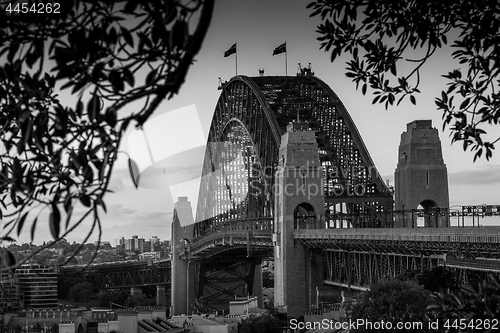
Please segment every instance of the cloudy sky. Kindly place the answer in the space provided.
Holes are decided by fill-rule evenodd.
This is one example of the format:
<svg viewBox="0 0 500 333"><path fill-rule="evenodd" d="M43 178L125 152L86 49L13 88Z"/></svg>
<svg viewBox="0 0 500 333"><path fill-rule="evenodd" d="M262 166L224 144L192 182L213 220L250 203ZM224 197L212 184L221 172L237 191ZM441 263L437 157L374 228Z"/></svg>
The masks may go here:
<svg viewBox="0 0 500 333"><path fill-rule="evenodd" d="M235 75L235 55L226 58L222 55L233 43L237 42L238 75L257 76L260 68L265 68L265 75L285 75L284 55L271 56L274 48L287 41L288 75L296 75L298 62L304 65L311 63L316 76L326 82L337 94L351 115L381 175L393 184L393 175L397 162L398 147L401 133L406 129L406 124L417 119L432 119L434 126L440 130L445 162L448 168L449 178L450 205L481 204L500 204L498 189L500 185L500 150L489 162L482 160L473 163L473 153L464 152L460 145L451 145L448 131L442 132L441 113L437 110L433 99L446 89L446 80L439 76L456 67L450 56L451 50L442 50L424 69L421 76L421 95L417 96L417 106L412 105L409 101L403 102L397 107L387 110L381 105L371 105L372 96L363 96L345 76L345 59L339 58L332 65L329 54L319 50L320 43L315 38L319 35L314 31L320 22L318 17L309 18L310 11L305 8L309 1L263 0L217 0L211 25L201 51L190 71L179 95L161 105L156 114L157 119L151 119L145 129L150 142L152 137L159 157L149 166L150 176L145 174L139 189L135 189L130 179L125 158L119 160L112 179L111 189L115 192L107 197L108 214L103 219L103 239L113 243L115 239L136 235L147 239L154 235L169 240L173 206L176 196L187 195L192 201L197 194L197 187L188 181L199 177L203 155L203 145L220 92L217 88L219 76L226 81ZM140 154L141 143L136 133L131 132L122 149ZM50 238L48 231L40 229L35 243ZM175 112L185 107L184 118ZM489 132L500 132L498 127ZM78 240L79 234L71 236Z"/></svg>

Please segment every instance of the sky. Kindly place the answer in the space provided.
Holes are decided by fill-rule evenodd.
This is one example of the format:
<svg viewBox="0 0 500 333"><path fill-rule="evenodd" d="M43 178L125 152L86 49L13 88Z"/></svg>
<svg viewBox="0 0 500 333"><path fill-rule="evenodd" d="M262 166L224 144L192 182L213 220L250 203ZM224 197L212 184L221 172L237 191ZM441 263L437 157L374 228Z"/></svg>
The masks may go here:
<svg viewBox="0 0 500 333"><path fill-rule="evenodd" d="M108 212L103 218L103 239L115 244L115 240L122 237L129 238L134 235L147 239L155 235L162 239L169 239L174 200L179 196L188 196L191 201L196 201L198 189L189 180L198 178L201 171L205 140L219 95L218 78L228 80L235 75L235 55L226 58L222 55L233 43L237 43L238 75L259 76L258 69L265 68L265 75L285 75L285 54L272 56L274 48L286 41L287 51L288 75L296 75L299 62L303 65L311 64L316 76L328 84L338 96L350 114L380 174L392 184L398 157L398 147L401 133L406 130L406 124L416 119L431 119L441 138L444 159L448 169L450 205L500 204L499 192L500 184L500 150L488 161L482 159L473 163L473 153L464 151L460 144L451 145L448 129L442 132L441 112L437 110L434 100L446 86L446 81L441 75L456 67L450 56L450 49L437 53L421 74L421 84L416 106L407 101L387 110L381 105L371 105L373 95L363 96L345 75L345 58L339 58L332 65L329 54L319 49L320 45L315 30L320 21L319 17L309 18L311 11L305 8L309 1L265 0L217 0L211 24L201 50L190 70L178 96L162 103L144 130L149 138L153 136L159 158L147 169L161 172L152 172L150 177L145 173L137 190L134 186L130 177L125 156L117 161L110 187L115 192L106 196ZM131 131L120 149L140 155L141 143L137 141L138 133ZM48 227L38 226L35 244L51 238ZM83 230L70 235L67 240L80 241ZM25 234L18 238L20 242L29 240L29 236ZM498 127L488 129L492 133L500 134ZM177 125L164 128L160 125L168 123ZM181 107L185 112L179 116Z"/></svg>

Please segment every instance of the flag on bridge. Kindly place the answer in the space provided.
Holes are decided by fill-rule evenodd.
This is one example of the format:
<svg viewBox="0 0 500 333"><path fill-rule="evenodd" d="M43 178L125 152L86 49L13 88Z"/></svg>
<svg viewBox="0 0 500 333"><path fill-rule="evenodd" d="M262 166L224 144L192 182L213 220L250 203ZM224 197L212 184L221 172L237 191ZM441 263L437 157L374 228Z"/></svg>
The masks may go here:
<svg viewBox="0 0 500 333"><path fill-rule="evenodd" d="M276 55L283 53L286 53L286 42L283 43L274 49L273 54L273 56Z"/></svg>
<svg viewBox="0 0 500 333"><path fill-rule="evenodd" d="M227 57L235 53L236 53L236 43L234 43L226 52L225 50L224 57Z"/></svg>
<svg viewBox="0 0 500 333"><path fill-rule="evenodd" d="M286 41L274 49L273 54L273 56L283 53L285 53L285 74L287 77L287 56Z"/></svg>

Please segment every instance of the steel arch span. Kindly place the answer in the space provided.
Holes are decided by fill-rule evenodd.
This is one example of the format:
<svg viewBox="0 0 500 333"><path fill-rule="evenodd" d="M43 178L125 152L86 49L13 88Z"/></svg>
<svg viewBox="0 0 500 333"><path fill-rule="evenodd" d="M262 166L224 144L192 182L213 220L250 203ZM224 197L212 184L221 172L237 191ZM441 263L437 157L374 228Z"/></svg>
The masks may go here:
<svg viewBox="0 0 500 333"><path fill-rule="evenodd" d="M355 125L339 98L322 80L310 75L291 77L258 77L236 76L223 85L210 127L202 172L195 223L186 227L179 233L191 239L183 254L179 253L185 264L178 262L179 272L186 275L188 304L199 301L215 309L227 309L227 301L238 296L252 295L262 299L262 277L260 264L261 258L273 256L273 215L275 196L279 194L279 188L275 186L275 176L278 166L281 137L289 123L296 120L307 121L309 126L315 133L323 174L324 212L320 212L321 228L344 227L378 227L389 226L382 217L389 217L386 213L392 209L392 194L378 173ZM173 301L175 311L183 311L186 305Z"/></svg>
<svg viewBox="0 0 500 333"><path fill-rule="evenodd" d="M281 136L288 123L298 118L302 121L307 121L316 134L324 178L325 209L324 218L327 227L373 227L390 226L380 216L392 209L392 194L380 176L360 135L351 117L336 94L319 78L309 75L281 77L264 76L258 77L236 76L223 85L221 94L216 106L208 137L198 201L194 238L200 239L216 232L239 230L272 230L273 207L275 191L274 182ZM343 213L350 213L351 219L339 218Z"/></svg>

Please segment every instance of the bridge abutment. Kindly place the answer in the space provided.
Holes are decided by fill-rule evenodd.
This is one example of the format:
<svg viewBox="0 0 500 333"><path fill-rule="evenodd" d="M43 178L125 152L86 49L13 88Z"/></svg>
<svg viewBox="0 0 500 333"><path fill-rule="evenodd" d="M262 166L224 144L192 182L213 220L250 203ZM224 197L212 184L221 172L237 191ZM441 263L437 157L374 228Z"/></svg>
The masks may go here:
<svg viewBox="0 0 500 333"><path fill-rule="evenodd" d="M156 288L156 301L157 305L167 306L166 290L166 287L163 285L157 285Z"/></svg>
<svg viewBox="0 0 500 333"><path fill-rule="evenodd" d="M256 296L258 299L258 307L262 309L264 308L263 297L263 287L262 270L262 266L261 262L255 264L253 280L253 287L252 285L253 296Z"/></svg>
<svg viewBox="0 0 500 333"><path fill-rule="evenodd" d="M307 248L295 241L293 235L296 230L325 228L322 224L324 211L323 176L319 158L315 132L310 129L308 123L298 121L289 124L286 133L282 136L279 154L279 163L276 180L278 191L275 195L275 223L274 227L275 251L275 306L286 306L288 315L296 317L301 316L310 309L311 305L316 303L316 287L322 285L323 275L321 255Z"/></svg>
<svg viewBox="0 0 500 333"><path fill-rule="evenodd" d="M191 314L192 310L192 305L195 299L195 263L190 261L190 243L193 236L194 222L191 208L191 204L186 197L179 197L174 206L174 214L172 223L171 234L172 258L171 262L172 266L171 289L171 304L172 308L171 315Z"/></svg>

